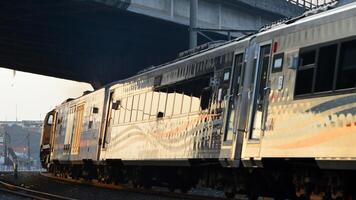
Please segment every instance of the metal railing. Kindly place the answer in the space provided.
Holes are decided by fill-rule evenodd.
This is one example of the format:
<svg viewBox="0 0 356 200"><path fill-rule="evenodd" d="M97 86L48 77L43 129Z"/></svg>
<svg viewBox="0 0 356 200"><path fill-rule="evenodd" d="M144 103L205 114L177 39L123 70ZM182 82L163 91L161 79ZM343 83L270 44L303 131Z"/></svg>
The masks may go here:
<svg viewBox="0 0 356 200"><path fill-rule="evenodd" d="M320 6L322 6L329 3L336 1L334 0L286 0L289 2L296 5L301 7L307 10Z"/></svg>

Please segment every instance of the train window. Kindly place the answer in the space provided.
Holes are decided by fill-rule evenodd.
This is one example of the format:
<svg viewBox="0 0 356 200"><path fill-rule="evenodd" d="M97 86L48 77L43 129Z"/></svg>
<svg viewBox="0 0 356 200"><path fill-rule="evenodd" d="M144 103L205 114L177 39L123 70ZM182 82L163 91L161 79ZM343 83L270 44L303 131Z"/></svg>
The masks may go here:
<svg viewBox="0 0 356 200"><path fill-rule="evenodd" d="M226 66L231 66L233 62L233 52L227 54L226 62Z"/></svg>
<svg viewBox="0 0 356 200"><path fill-rule="evenodd" d="M220 68L220 60L221 56L218 56L214 58L214 65L216 68Z"/></svg>
<svg viewBox="0 0 356 200"><path fill-rule="evenodd" d="M200 98L192 96L191 105L191 111L189 112L196 112L200 111Z"/></svg>
<svg viewBox="0 0 356 200"><path fill-rule="evenodd" d="M176 93L175 97L175 101L173 111L173 115L176 115L181 114L182 103L183 99L183 94L177 93Z"/></svg>
<svg viewBox="0 0 356 200"><path fill-rule="evenodd" d="M111 118L110 125L114 125L117 124L119 116L119 112L120 113L118 109L114 110L112 110L111 114ZM89 117L92 118L92 116ZM119 106L118 107L119 109Z"/></svg>
<svg viewBox="0 0 356 200"><path fill-rule="evenodd" d="M166 103L167 99L167 93L163 92L160 92L159 97L159 98L158 112L160 112L164 115L162 116L165 116Z"/></svg>
<svg viewBox="0 0 356 200"><path fill-rule="evenodd" d="M50 116L49 114L47 121L47 125L52 125L53 123L53 118L54 120L53 115L52 113Z"/></svg>
<svg viewBox="0 0 356 200"><path fill-rule="evenodd" d="M235 64L234 71L232 75L234 79L232 89L233 94L235 95L239 94L238 93L239 88L244 84L242 82L243 78L243 74L242 70L244 62L243 58L243 54L238 54L240 55L236 55L235 60ZM234 76L238 76L236 77L234 77Z"/></svg>
<svg viewBox="0 0 356 200"><path fill-rule="evenodd" d="M318 92L331 91L333 88L333 80L335 69L337 50L337 46L335 43L334 45L330 45L319 49L317 69L314 92Z"/></svg>
<svg viewBox="0 0 356 200"><path fill-rule="evenodd" d="M356 40L352 40L354 41L345 42L341 44L339 67L337 75L336 89L343 89L354 88L356 85L356 58L355 60L356 54Z"/></svg>
<svg viewBox="0 0 356 200"><path fill-rule="evenodd" d="M309 51L301 53L300 58L300 66L305 66L309 65L314 64L316 59L315 60L316 54L316 50L311 50L313 51Z"/></svg>
<svg viewBox="0 0 356 200"><path fill-rule="evenodd" d="M221 57L221 63L224 67L225 66L227 54L223 55Z"/></svg>
<svg viewBox="0 0 356 200"><path fill-rule="evenodd" d="M65 137L64 142L65 146L66 144L70 144L71 143L72 131L73 133L74 116L75 116L74 111L75 107L74 106L70 108L68 113L67 116L65 128Z"/></svg>
<svg viewBox="0 0 356 200"><path fill-rule="evenodd" d="M298 71L295 89L295 95L299 95L311 93L312 91L312 87L314 71L314 68L308 68L310 69L300 70Z"/></svg>
<svg viewBox="0 0 356 200"><path fill-rule="evenodd" d="M133 98L132 112L131 116L132 114L131 118L131 122L135 122L137 118L138 103L139 99L139 95L135 95Z"/></svg>
<svg viewBox="0 0 356 200"><path fill-rule="evenodd" d="M146 94L146 97L144 109L144 114L143 119L146 120L150 118L151 107L153 94L154 93L150 92Z"/></svg>
<svg viewBox="0 0 356 200"><path fill-rule="evenodd" d="M139 100L138 109L137 116L137 120L140 121L143 119L144 106L145 104L146 93L142 93L141 95L140 93Z"/></svg>
<svg viewBox="0 0 356 200"><path fill-rule="evenodd" d="M152 105L150 113L150 119L156 118L157 113L158 109L159 101L159 92L154 92L153 95L152 101Z"/></svg>
<svg viewBox="0 0 356 200"><path fill-rule="evenodd" d="M129 97L128 96L126 105L125 110L126 108L125 117L125 123L130 122L131 118L131 114L132 108L133 97L131 97L133 96Z"/></svg>
<svg viewBox="0 0 356 200"><path fill-rule="evenodd" d="M175 93L168 93L167 98L166 111L165 116L172 116L174 105L174 101Z"/></svg>
<svg viewBox="0 0 356 200"><path fill-rule="evenodd" d="M212 94L211 88L209 87L210 88L205 88L203 89L200 101L200 106L201 110L204 110L208 109L210 102Z"/></svg>
<svg viewBox="0 0 356 200"><path fill-rule="evenodd" d="M122 123L124 123L125 119L125 115L126 109L125 109L126 107L127 99L125 98L121 100L121 106L119 108L120 112L119 117L119 121L120 125Z"/></svg>
<svg viewBox="0 0 356 200"><path fill-rule="evenodd" d="M300 55L300 65L298 69L296 81L295 91L295 95L302 95L312 93L313 83L315 68L315 62L316 50L311 50L313 51L302 52Z"/></svg>
<svg viewBox="0 0 356 200"><path fill-rule="evenodd" d="M273 65L272 72L281 72L283 68L284 53L282 53L274 55L273 60Z"/></svg>
<svg viewBox="0 0 356 200"><path fill-rule="evenodd" d="M190 112L194 112L200 110L200 108L206 109L208 107L211 97L210 79L213 74L209 74L204 76L194 78L170 85L154 89L157 91L164 91L172 95L168 95L166 112L165 116L169 116L171 111L173 115L181 114L181 112L185 113ZM173 103L173 107L169 106ZM174 92L175 94L174 98L173 96Z"/></svg>
<svg viewBox="0 0 356 200"><path fill-rule="evenodd" d="M183 95L182 110L182 112L183 114L188 113L190 112L191 100L191 96L189 95Z"/></svg>
<svg viewBox="0 0 356 200"><path fill-rule="evenodd" d="M306 51L301 50L299 64L296 80L295 91L295 95L310 95L322 92L336 92L339 90L352 89L356 87L356 60L354 59L356 56L356 39L351 41L343 41L328 45L324 45L317 49Z"/></svg>

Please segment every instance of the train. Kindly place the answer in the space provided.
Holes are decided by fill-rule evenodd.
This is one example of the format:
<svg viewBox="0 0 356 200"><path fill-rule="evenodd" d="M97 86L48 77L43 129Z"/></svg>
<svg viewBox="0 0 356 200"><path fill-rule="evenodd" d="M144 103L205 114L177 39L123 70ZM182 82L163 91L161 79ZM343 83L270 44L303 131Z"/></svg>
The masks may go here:
<svg viewBox="0 0 356 200"><path fill-rule="evenodd" d="M95 179L104 183L127 183L135 187L150 188L155 185L164 186L173 191L187 192L193 187L215 188L224 191L227 197L232 198L237 194L245 194L251 199L256 199L260 196L268 196L277 199L351 199L356 197L354 188L356 173L356 2L340 7L330 4L307 12L300 16L280 21L265 27L255 34L246 35L224 43L213 43L182 53L177 59L161 65L147 68L129 78L112 83L74 99L69 99L57 106L45 116L41 141L41 163L48 171L59 176L90 180Z"/></svg>

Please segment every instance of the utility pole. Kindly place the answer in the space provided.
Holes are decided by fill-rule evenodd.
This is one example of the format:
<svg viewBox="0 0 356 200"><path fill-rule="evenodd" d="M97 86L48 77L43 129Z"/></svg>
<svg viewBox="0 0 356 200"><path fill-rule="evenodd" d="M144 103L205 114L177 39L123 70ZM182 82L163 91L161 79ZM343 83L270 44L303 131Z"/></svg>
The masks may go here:
<svg viewBox="0 0 356 200"><path fill-rule="evenodd" d="M15 104L15 109L16 119L16 123L18 121L17 112L17 104Z"/></svg>
<svg viewBox="0 0 356 200"><path fill-rule="evenodd" d="M197 45L197 32L195 29L197 28L197 24L198 6L198 0L190 0L190 28L189 32L190 34L189 41L189 45L190 49L196 47Z"/></svg>
<svg viewBox="0 0 356 200"><path fill-rule="evenodd" d="M31 169L31 165L30 150L30 135L28 130L27 132L27 165L29 170Z"/></svg>
<svg viewBox="0 0 356 200"><path fill-rule="evenodd" d="M5 131L3 136L4 144L4 162L5 166L7 164L8 156L8 143L7 136L7 132Z"/></svg>
<svg viewBox="0 0 356 200"><path fill-rule="evenodd" d="M10 164L7 162L10 160L9 155L9 150L11 142L11 138L9 133L5 130L4 133L4 148L5 146L4 153L4 164L6 165Z"/></svg>
<svg viewBox="0 0 356 200"><path fill-rule="evenodd" d="M4 162L3 165L6 165L7 151L6 133L5 130L6 132L5 128L3 128L0 124L0 141L3 147L2 151L3 151Z"/></svg>

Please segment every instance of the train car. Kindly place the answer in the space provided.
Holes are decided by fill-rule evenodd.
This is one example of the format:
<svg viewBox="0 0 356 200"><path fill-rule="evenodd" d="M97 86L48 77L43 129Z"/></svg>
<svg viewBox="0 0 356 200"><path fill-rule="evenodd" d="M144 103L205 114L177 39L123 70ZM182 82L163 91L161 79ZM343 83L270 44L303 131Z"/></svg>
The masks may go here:
<svg viewBox="0 0 356 200"><path fill-rule="evenodd" d="M93 178L106 182L130 182L135 186L150 187L154 185L165 185L172 189L180 188L183 192L196 185L223 189L230 198L237 192L247 193L252 200L260 195L278 198L342 198L356 195L351 188L355 175L355 153L356 113L356 62L352 59L356 54L356 3L336 8L330 5L306 13L302 16L284 21L262 29L259 33L241 38L184 56L169 63L149 69L125 80L113 83L100 90L63 104L47 114L42 139L41 160L52 172L76 177ZM59 126L59 112L64 118L70 118L70 108L76 108L91 95L97 97L97 128L85 137L79 137L66 143L64 132L74 138L85 130ZM74 127L89 123L89 118L75 117ZM94 151L86 150L88 142ZM64 150L65 142L69 150Z"/></svg>
<svg viewBox="0 0 356 200"><path fill-rule="evenodd" d="M106 182L131 180L133 184L148 187L154 184L153 179L172 188L180 188L183 192L200 181L204 173L212 174L216 172L215 176L225 176L223 166L235 167L239 165L241 143L237 143L233 135L232 127L226 125L233 123L235 99L233 97L238 91L228 89L233 79L237 79L242 74L243 54L248 44L248 37L243 39L214 47L180 58L172 62L141 73L131 78L113 83L102 89L64 103L58 106L48 114L46 121L52 121L45 124L43 135L52 139L42 141L43 147L51 147L51 152L47 154L47 159L43 159L43 166L49 165L49 170L56 173L69 174L73 177L85 176L89 178L94 177ZM89 130L90 116L96 118L94 128ZM222 179L218 182L225 187L230 186ZM92 114L93 107L99 108L99 113ZM88 104L88 99L94 98L96 103ZM230 107L231 112L226 112L226 107ZM182 176L183 173L191 176Z"/></svg>
<svg viewBox="0 0 356 200"><path fill-rule="evenodd" d="M330 193L339 196L344 192L354 193L352 189L346 187L354 184L356 164L355 160L356 154L355 148L356 142L356 71L356 3L348 5L300 19L290 24L284 24L256 35L256 41L259 45L259 58L258 69L254 75L254 84L250 86L253 92L250 102L246 104L249 108L241 158L246 167L264 167L289 166L287 175L294 174L294 184L298 184L297 193L309 196L316 193L321 197L330 197Z"/></svg>
<svg viewBox="0 0 356 200"><path fill-rule="evenodd" d="M100 146L98 145L100 142L100 133L104 110L105 89L101 89L94 92L85 92L84 95L76 99L68 99L52 111L48 113L45 119L41 143L41 149L40 153L42 166L48 169L55 167L68 167L69 163L74 166L81 166L83 161L97 160L97 155L99 154ZM52 169L55 170L65 170L63 169Z"/></svg>

